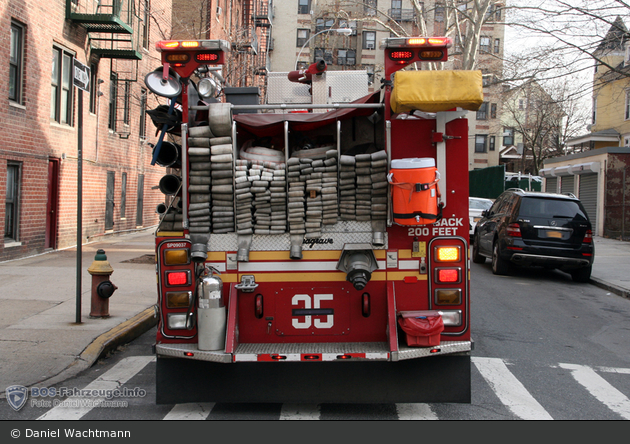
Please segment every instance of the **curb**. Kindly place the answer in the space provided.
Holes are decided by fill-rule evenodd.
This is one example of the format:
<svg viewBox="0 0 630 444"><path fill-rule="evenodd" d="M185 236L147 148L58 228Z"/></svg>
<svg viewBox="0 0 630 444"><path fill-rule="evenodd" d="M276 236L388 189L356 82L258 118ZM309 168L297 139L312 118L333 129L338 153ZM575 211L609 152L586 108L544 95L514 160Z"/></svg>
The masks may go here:
<svg viewBox="0 0 630 444"><path fill-rule="evenodd" d="M592 277L591 276L590 283L598 287L606 290L625 298L630 299L630 290L628 290L606 282L598 278Z"/></svg>
<svg viewBox="0 0 630 444"><path fill-rule="evenodd" d="M50 386L64 381L91 367L96 361L119 346L130 342L138 337L156 325L157 321L156 310L155 306L151 306L128 320L122 323L96 338L91 344L87 346L71 365L57 375L37 383L39 385Z"/></svg>

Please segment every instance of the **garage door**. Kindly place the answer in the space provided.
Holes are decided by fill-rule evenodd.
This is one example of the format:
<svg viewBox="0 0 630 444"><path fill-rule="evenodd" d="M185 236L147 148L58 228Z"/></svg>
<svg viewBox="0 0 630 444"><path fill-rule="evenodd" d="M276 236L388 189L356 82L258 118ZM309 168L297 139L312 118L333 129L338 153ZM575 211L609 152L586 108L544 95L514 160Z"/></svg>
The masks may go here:
<svg viewBox="0 0 630 444"><path fill-rule="evenodd" d="M550 178L546 178L546 186L545 191L547 192L551 192L556 193L557 191L557 184L558 178L556 177L548 177Z"/></svg>
<svg viewBox="0 0 630 444"><path fill-rule="evenodd" d="M597 196L598 174L584 174L580 176L579 191L579 197L587 213L593 227L593 233L597 233L597 227L598 223L597 216Z"/></svg>
<svg viewBox="0 0 630 444"><path fill-rule="evenodd" d="M574 194L575 192L575 187L574 189L575 181L575 176L571 175L572 176L563 176L561 179L561 193L565 194L568 193Z"/></svg>

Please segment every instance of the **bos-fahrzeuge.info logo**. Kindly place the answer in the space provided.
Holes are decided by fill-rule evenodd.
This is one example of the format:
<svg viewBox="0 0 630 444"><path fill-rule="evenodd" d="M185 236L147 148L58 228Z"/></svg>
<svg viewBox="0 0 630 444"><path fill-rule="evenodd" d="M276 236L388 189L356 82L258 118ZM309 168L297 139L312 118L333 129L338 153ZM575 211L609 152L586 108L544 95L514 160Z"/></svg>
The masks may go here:
<svg viewBox="0 0 630 444"><path fill-rule="evenodd" d="M9 404L15 411L19 411L26 403L28 398L28 389L21 385L14 385L6 388L6 394L7 400Z"/></svg>
<svg viewBox="0 0 630 444"><path fill-rule="evenodd" d="M62 388L46 387L32 387L29 394L34 398L41 398L31 400L31 407L87 407L127 407L129 402L121 400L111 400L114 398L138 398L146 396L146 390L139 388L101 389L84 389L61 387ZM28 399L29 389L21 385L14 385L6 388L6 392L7 402L16 412L23 408ZM61 397L67 399L60 399L55 397Z"/></svg>

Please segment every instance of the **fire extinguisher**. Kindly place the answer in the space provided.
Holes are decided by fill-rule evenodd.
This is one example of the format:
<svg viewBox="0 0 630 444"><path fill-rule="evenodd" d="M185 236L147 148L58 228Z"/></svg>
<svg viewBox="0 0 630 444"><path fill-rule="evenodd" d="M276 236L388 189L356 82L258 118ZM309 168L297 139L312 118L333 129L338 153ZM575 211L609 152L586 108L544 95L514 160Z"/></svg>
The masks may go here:
<svg viewBox="0 0 630 444"><path fill-rule="evenodd" d="M206 267L204 273L200 278L197 287L197 299L198 297L197 318L198 350L207 350L207 351L224 349L226 332L226 308L223 302L222 293L223 284L218 271L212 267Z"/></svg>

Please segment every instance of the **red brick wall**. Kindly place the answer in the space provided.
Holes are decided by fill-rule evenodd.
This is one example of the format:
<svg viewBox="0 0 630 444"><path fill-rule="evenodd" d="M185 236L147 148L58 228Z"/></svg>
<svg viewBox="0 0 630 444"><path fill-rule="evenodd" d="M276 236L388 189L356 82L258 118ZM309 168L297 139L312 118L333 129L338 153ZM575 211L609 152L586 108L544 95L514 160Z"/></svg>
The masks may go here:
<svg viewBox="0 0 630 444"><path fill-rule="evenodd" d="M19 161L22 168L18 242L9 243L0 237L0 261L36 254L45 250L48 158L60 158L58 226L55 236L57 249L77 245L78 90L74 88L74 125L61 125L50 121L51 69L52 47L56 44L74 53L79 61L89 66L90 49L85 29L65 19L66 1L6 0L0 3L0 45L9 48L11 20L16 20L25 26L23 100L21 104L8 104L8 76L0 76L0 95L6 105L0 109L3 139L0 145L0 226L4 232L7 161ZM139 136L139 98L145 75L160 65L159 55L155 50L155 41L170 37L171 17L171 0L151 0L152 14L150 44L142 50L143 59L136 64L102 58L98 63L98 78L105 81L99 86L102 93L98 115L89 112L89 93L83 91L83 227L82 238L85 243L105 232L105 196L107 171L115 171L114 232L136 229L136 200L138 174L144 174L143 228L157 224L156 204L165 201L162 192L154 188L165 173L164 169L150 164L152 155L149 143L157 143L156 129L148 115L146 120L147 138L143 141ZM126 140L108 130L108 106L110 90L110 67L133 79L129 136ZM120 218L122 172L127 172L126 217ZM149 92L147 109L152 109L167 102ZM0 64L6 74L9 63L9 51L1 51Z"/></svg>

